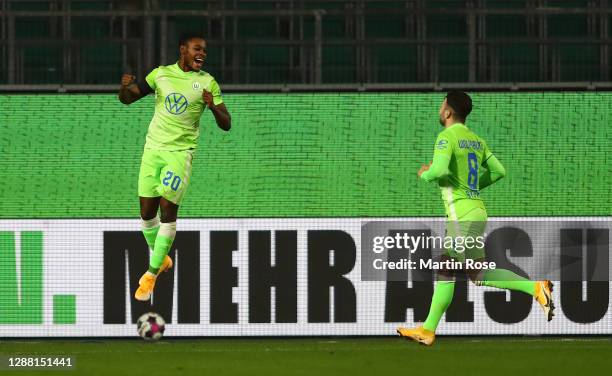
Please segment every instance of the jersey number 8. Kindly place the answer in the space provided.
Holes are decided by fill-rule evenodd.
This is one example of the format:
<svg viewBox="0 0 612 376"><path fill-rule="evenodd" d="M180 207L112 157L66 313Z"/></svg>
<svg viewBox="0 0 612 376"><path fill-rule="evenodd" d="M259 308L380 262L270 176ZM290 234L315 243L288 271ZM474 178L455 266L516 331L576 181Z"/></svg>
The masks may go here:
<svg viewBox="0 0 612 376"><path fill-rule="evenodd" d="M478 190L478 162L477 157L475 153L471 152L472 153L468 153L468 167L469 171L468 176L468 185L470 189L474 190Z"/></svg>

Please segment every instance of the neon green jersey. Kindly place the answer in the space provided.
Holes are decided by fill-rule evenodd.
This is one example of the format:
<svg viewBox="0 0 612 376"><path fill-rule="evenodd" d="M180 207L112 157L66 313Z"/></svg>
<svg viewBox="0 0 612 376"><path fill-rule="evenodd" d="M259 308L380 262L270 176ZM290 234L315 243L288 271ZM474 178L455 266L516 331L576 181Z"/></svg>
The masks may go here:
<svg viewBox="0 0 612 376"><path fill-rule="evenodd" d="M434 147L434 161L430 169L421 175L421 178L427 181L438 180L447 213L450 217L461 216L461 213L456 213L453 209L459 200L470 200L461 202L462 212L471 208L478 207L485 208L480 196L479 179L480 168L492 155L485 141L461 123L456 123L442 131L437 137Z"/></svg>
<svg viewBox="0 0 612 376"><path fill-rule="evenodd" d="M146 81L155 93L155 112L147 133L145 148L160 150L179 150L196 149L198 142L200 117L206 106L201 96L204 89L212 93L214 105L218 105L223 102L219 85L209 73L202 71L197 72L193 71L185 72L176 63L172 65L160 66L146 76Z"/></svg>

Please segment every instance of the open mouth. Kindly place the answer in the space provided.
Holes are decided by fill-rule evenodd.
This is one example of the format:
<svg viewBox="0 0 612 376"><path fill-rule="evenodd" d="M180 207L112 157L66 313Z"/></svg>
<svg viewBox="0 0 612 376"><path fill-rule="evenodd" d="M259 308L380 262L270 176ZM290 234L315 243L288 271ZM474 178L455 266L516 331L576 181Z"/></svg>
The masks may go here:
<svg viewBox="0 0 612 376"><path fill-rule="evenodd" d="M204 58L202 57L197 57L195 58L194 59L194 66L201 68L204 62Z"/></svg>

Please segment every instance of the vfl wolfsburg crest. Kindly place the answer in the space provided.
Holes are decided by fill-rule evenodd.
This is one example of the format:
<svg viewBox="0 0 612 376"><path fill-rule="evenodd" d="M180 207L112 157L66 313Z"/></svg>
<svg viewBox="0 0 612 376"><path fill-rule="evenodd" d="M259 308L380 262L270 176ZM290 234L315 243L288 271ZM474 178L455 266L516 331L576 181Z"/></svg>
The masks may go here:
<svg viewBox="0 0 612 376"><path fill-rule="evenodd" d="M179 115L183 113L187 109L188 103L187 99L182 94L178 93L172 93L167 95L165 99L165 107L168 112L174 115Z"/></svg>
<svg viewBox="0 0 612 376"><path fill-rule="evenodd" d="M192 86L193 90L195 90L196 91L200 89L200 83L198 82L193 82Z"/></svg>

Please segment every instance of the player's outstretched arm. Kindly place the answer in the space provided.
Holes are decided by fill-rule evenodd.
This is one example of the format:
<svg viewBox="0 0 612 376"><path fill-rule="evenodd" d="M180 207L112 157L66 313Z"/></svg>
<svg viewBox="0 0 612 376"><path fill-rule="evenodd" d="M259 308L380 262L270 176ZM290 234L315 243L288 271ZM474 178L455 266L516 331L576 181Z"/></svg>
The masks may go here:
<svg viewBox="0 0 612 376"><path fill-rule="evenodd" d="M491 154L487 160L483 164L486 170L479 178L479 189L483 189L491 185L497 181L501 179L506 175L506 171L504 167L501 163L495 156Z"/></svg>
<svg viewBox="0 0 612 376"><path fill-rule="evenodd" d="M139 86L134 83L135 76L128 74L123 74L121 81L121 85L118 96L121 103L128 105L138 100L143 97L149 93L144 93L140 90Z"/></svg>

